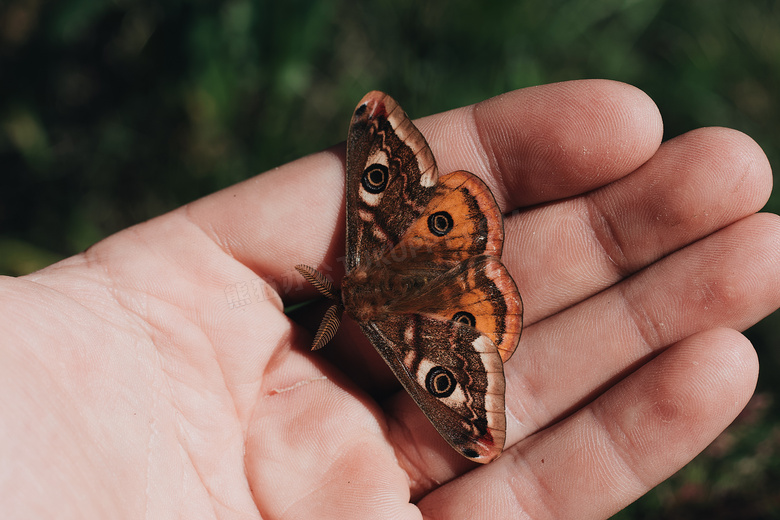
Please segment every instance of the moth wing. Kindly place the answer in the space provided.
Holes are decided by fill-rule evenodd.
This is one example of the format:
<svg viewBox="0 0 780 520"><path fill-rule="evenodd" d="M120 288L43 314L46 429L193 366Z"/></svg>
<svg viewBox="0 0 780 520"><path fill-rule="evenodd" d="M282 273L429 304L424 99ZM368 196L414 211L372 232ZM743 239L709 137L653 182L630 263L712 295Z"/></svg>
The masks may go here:
<svg viewBox="0 0 780 520"><path fill-rule="evenodd" d="M383 256L384 263L391 269L405 272L432 273L445 271L470 258L481 255L500 258L502 253L504 236L502 215L489 188L477 176L465 171L457 171L440 177L435 193L423 211L400 238L398 244Z"/></svg>
<svg viewBox="0 0 780 520"><path fill-rule="evenodd" d="M391 313L415 313L441 320L457 321L469 325L488 337L498 350L504 363L515 353L521 335L523 323L523 303L517 287L508 271L498 258L482 255L460 263L448 271L433 279L414 295L407 298L392 301L388 306Z"/></svg>
<svg viewBox="0 0 780 520"><path fill-rule="evenodd" d="M389 96L381 92L373 91L364 96L354 111L348 135L346 164L347 272L359 263L374 259L397 244L401 236L423 211L436 190L438 171L432 152L424 138L398 104Z"/></svg>
<svg viewBox="0 0 780 520"><path fill-rule="evenodd" d="M386 320L361 324L363 330L402 384L444 439L455 449L467 458L480 463L490 462L502 452L506 434L505 405L504 401L505 383L501 358L495 346L490 339L473 328L451 321L444 321L416 314L408 315L394 315Z"/></svg>
<svg viewBox="0 0 780 520"><path fill-rule="evenodd" d="M380 92L371 92L361 100L354 112L347 141L347 177L346 181L347 247L346 269L352 283L341 286L345 309L355 319L410 394L445 439L464 456L478 462L490 462L502 452L505 440L504 381L503 364L516 348L522 326L522 304L516 286L500 260L503 243L503 223L499 209L488 187L469 172L456 172L440 179L434 158L424 138L393 99Z"/></svg>

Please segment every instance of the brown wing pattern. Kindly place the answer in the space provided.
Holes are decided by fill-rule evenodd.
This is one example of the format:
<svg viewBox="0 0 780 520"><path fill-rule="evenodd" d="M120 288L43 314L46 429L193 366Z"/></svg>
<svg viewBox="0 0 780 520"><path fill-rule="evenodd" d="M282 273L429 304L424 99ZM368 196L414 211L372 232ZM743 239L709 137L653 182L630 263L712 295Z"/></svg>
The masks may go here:
<svg viewBox="0 0 780 520"><path fill-rule="evenodd" d="M466 457L477 462L487 463L502 453L505 440L505 416L503 363L493 343L473 328L451 321L443 321L419 315L398 315L382 322L362 324L363 330L382 355L399 380L449 444Z"/></svg>
<svg viewBox="0 0 780 520"><path fill-rule="evenodd" d="M436 190L438 171L428 144L397 103L384 93L374 91L366 95L357 106L351 122L347 144L347 271L366 259L371 261L398 243L400 237L424 209Z"/></svg>

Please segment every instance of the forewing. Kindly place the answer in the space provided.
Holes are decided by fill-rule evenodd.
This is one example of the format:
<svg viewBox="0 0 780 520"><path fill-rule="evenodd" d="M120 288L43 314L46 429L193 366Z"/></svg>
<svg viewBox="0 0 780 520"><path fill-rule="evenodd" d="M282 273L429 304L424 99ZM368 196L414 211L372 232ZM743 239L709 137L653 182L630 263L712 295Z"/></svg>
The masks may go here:
<svg viewBox="0 0 780 520"><path fill-rule="evenodd" d="M347 225L347 272L359 263L375 259L398 243L401 236L425 208L436 190L438 171L428 144L399 105L390 96L373 90L359 102L352 119L347 140L347 199L346 203Z"/></svg>

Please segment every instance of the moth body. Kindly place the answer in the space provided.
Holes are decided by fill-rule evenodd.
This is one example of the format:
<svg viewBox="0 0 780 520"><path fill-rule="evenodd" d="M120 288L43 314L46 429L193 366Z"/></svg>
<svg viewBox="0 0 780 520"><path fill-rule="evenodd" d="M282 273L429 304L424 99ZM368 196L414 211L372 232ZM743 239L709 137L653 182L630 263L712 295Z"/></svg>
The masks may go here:
<svg viewBox="0 0 780 520"><path fill-rule="evenodd" d="M381 321L386 319L396 306L397 302L411 300L426 284L428 280L424 277L405 275L383 267L382 264L365 265L359 264L343 278L341 286L341 295L344 308L347 314L356 321Z"/></svg>

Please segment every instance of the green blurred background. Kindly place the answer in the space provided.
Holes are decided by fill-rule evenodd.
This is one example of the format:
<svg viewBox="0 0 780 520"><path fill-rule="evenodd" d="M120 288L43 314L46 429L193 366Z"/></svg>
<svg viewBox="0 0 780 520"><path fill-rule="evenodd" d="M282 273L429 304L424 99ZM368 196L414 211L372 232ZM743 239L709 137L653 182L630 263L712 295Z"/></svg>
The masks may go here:
<svg viewBox="0 0 780 520"><path fill-rule="evenodd" d="M670 0L435 1L426 3L401 0L357 4L348 1L220 2L161 0L0 1L0 274L21 275L82 250L104 236L297 157L343 141L351 110L366 91L377 88L389 92L415 117L472 103L511 89L576 78L611 78L639 86L657 102L665 121L665 139L704 125L735 127L756 139L776 166L780 157L780 1ZM774 315L748 331L763 363L759 388L747 410L703 455L615 518L780 518L780 377L780 316ZM780 196L774 196L765 210L778 212Z"/></svg>

